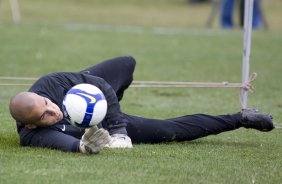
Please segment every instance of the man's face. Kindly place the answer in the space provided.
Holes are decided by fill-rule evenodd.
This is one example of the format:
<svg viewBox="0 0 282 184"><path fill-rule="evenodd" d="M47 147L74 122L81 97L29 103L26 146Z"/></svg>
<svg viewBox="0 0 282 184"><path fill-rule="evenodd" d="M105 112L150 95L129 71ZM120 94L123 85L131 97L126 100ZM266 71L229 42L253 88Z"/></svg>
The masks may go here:
<svg viewBox="0 0 282 184"><path fill-rule="evenodd" d="M63 119L63 114L58 106L52 102L47 98L34 94L35 95L31 98L34 98L35 102L30 114L29 113L28 119L30 119L29 124L35 125L37 127L43 127L50 126Z"/></svg>

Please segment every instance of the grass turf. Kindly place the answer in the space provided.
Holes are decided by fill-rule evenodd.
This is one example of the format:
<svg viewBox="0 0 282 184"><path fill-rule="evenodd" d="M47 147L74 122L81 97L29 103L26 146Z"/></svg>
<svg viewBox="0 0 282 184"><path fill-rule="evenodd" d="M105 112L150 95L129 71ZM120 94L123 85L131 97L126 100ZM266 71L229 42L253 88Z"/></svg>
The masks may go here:
<svg viewBox="0 0 282 184"><path fill-rule="evenodd" d="M239 82L241 77L242 39L242 33L239 29L234 31L194 29L168 21L166 27L157 19L152 23L137 21L133 27L117 25L124 24L121 20L114 22L102 16L100 24L104 22L108 25L96 24L80 24L85 20L90 22L90 17L82 11L89 8L90 0L79 4L71 0L69 5L66 1L59 1L67 7L79 5L78 10L85 16L77 17L76 23L70 23L72 18L56 19L59 17L48 13L53 1L27 1L22 8L46 6L41 17L26 13L27 18L21 24L13 25L6 18L0 25L0 61L1 65L0 72L2 76L18 76L37 77L48 72L59 71L76 71L97 63L102 60L121 55L133 55L137 60L135 80L215 81L222 81ZM252 130L241 129L189 142L151 145L137 145L131 150L105 150L99 155L88 156L45 149L36 149L24 147L19 147L15 124L8 112L8 102L10 97L20 91L28 89L25 87L6 87L0 86L0 116L2 127L0 131L0 181L6 183L191 183L280 183L282 176L280 170L282 166L281 151L282 153L281 130L277 129L269 133L263 133ZM198 113L218 114L235 112L239 110L239 92L235 89L143 89L129 88L121 104L123 111L132 114L158 118L172 117L185 114ZM282 119L281 113L282 105L280 96L282 88L279 84L281 76L281 60L282 56L280 51L282 40L281 33L278 29L268 32L260 31L254 32L253 37L251 64L251 71L256 71L259 75L254 84L257 90L255 94L250 95L249 106L256 107L263 111L272 113L276 123L280 123ZM177 3L170 1L155 1L163 9L170 7L172 12L177 12ZM110 5L103 5L104 1L95 1L100 6L107 6L114 9L120 6L114 1L107 1ZM145 0L141 5L134 1L126 5L138 10L140 6L148 6ZM272 8L274 13L268 16L274 17L277 6L268 3L267 8ZM75 15L72 11L63 10L64 14ZM126 20L126 24L131 24L130 20ZM158 9L156 5L152 9ZM193 21L189 24L194 25ZM208 7L199 7L204 9Z"/></svg>

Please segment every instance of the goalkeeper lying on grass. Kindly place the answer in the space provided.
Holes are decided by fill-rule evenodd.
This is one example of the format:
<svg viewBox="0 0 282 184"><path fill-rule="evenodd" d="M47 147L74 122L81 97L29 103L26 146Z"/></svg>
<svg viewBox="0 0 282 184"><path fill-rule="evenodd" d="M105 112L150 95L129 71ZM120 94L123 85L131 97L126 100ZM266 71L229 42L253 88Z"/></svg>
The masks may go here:
<svg viewBox="0 0 282 184"><path fill-rule="evenodd" d="M17 122L17 128L22 146L43 147L65 151L88 153L99 153L104 147L117 148L133 148L132 143L156 143L172 141L184 141L191 140L223 132L237 129L241 127L256 129L260 131L271 131L274 127L271 116L266 114L260 114L252 109L245 109L238 113L214 116L210 115L202 114L187 115L175 118L161 120L138 117L121 112L119 102L122 98L125 90L129 87L133 79L133 73L136 64L134 58L130 57L118 57L106 61L77 73L73 72L69 72L51 73L42 77L32 85L28 92L22 92L11 98L10 105L10 112L12 116ZM93 84L101 89L105 96L108 103L108 110L105 119L97 126L86 130L70 125L63 116L62 109L62 102L65 95L70 88L81 83L86 83Z"/></svg>

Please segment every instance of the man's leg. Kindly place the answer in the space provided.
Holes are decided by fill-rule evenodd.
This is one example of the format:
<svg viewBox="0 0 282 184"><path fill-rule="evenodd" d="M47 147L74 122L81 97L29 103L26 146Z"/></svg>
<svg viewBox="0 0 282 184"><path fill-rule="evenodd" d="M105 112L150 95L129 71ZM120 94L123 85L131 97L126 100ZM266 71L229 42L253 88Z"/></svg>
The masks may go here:
<svg viewBox="0 0 282 184"><path fill-rule="evenodd" d="M174 118L162 120L158 119L141 118L141 117L126 115L128 121L127 126L128 135L132 138L133 143L156 143L172 141L182 141L193 140L202 137L227 131L236 129L241 127L240 120L242 116L238 113L233 115L227 115L215 116L200 114L190 115Z"/></svg>
<svg viewBox="0 0 282 184"><path fill-rule="evenodd" d="M125 56L123 57L118 57L104 61L96 65L81 71L83 73L96 76L103 78L106 82L110 84L115 91L117 95L119 101L122 99L123 95L125 89L127 89L133 80L133 73L135 68L136 62L134 58L130 56Z"/></svg>
<svg viewBox="0 0 282 184"><path fill-rule="evenodd" d="M233 26L233 16L232 18L233 14L234 4L234 0L221 0L222 3L220 19L221 25L224 28L232 28Z"/></svg>
<svg viewBox="0 0 282 184"><path fill-rule="evenodd" d="M250 128L256 129L262 131L269 131L274 128L271 116L266 114L259 114L252 110L247 110L239 113L228 115L220 115L216 116L201 114L189 115L176 118L168 119L164 120L143 118L129 115L125 115L128 121L127 126L127 130L128 134L131 138L134 143L156 143L172 141L183 141L192 140L210 135L220 134L219 133L237 129L241 127Z"/></svg>
<svg viewBox="0 0 282 184"><path fill-rule="evenodd" d="M262 23L261 4L260 5L261 1L262 0L254 0L253 13L252 27L253 29L257 29L260 28L260 27ZM240 23L241 27L244 27L244 13L245 3L244 5L245 1L243 0L241 0L240 3Z"/></svg>
<svg viewBox="0 0 282 184"><path fill-rule="evenodd" d="M260 28L261 24L261 14L260 10L261 12L260 6L261 0L256 0L254 1L253 14L253 20L252 25L254 29L256 29Z"/></svg>

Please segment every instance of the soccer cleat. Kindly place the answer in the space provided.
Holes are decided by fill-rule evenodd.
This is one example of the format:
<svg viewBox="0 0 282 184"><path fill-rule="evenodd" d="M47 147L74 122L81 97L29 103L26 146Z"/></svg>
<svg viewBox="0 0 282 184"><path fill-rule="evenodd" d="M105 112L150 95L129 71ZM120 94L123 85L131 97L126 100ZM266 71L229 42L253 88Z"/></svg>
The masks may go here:
<svg viewBox="0 0 282 184"><path fill-rule="evenodd" d="M130 138L130 137L126 136L128 135L122 134L115 134L111 135L111 142L105 147L112 148L133 148L132 142Z"/></svg>
<svg viewBox="0 0 282 184"><path fill-rule="evenodd" d="M272 120L272 116L268 114L262 114L257 112L257 110L253 109L244 109L241 111L242 117L242 118L241 122L244 128L251 128L256 129L260 131L270 131L275 128L274 127Z"/></svg>

